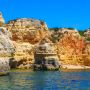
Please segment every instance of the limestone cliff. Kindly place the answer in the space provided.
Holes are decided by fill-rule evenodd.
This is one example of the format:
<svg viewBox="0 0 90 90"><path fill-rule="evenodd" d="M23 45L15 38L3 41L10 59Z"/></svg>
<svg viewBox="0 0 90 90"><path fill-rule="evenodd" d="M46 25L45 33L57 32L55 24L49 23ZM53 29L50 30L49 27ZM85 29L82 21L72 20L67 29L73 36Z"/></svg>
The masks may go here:
<svg viewBox="0 0 90 90"><path fill-rule="evenodd" d="M34 62L34 49L35 45L39 43L41 40L47 36L49 31L48 32L48 28L45 22L35 19L25 18L20 18L22 19L18 19L10 21L7 25L6 23L6 28L11 32L12 36L12 40L14 44L15 48L15 51L14 56L12 61L13 61L12 63L16 62L16 65L11 67L24 68L31 68L31 66Z"/></svg>
<svg viewBox="0 0 90 90"><path fill-rule="evenodd" d="M6 24L7 31L10 31L11 33L11 38L15 47L15 52L13 58L13 59L16 63L16 67L21 68L28 68L32 67L30 65L34 63L35 59L34 52L36 44L37 46L40 45L41 41L43 43L45 38L47 38L49 41L49 43L53 42L56 49L55 49L59 58L61 65L87 65L87 62L89 62L89 54L88 54L89 52L88 47L89 49L89 44L87 44L86 40L82 37L76 29L72 29L62 28L58 30L54 31L49 31L47 26L45 22L35 19L22 18L18 19L10 21L8 22L10 23ZM88 58L86 58L87 56Z"/></svg>
<svg viewBox="0 0 90 90"><path fill-rule="evenodd" d="M60 32L61 36L62 36L57 44L58 48L58 52L60 59L62 62L62 64L73 65L84 65L84 56L86 47L86 43L83 37L80 36L77 30L73 30L65 29L61 31Z"/></svg>
<svg viewBox="0 0 90 90"><path fill-rule="evenodd" d="M48 29L46 23L42 21L36 19L22 18L20 19L18 19L10 21L6 26L6 27L10 32L11 30L12 36L12 40L18 42L28 42L32 44L34 44L38 43L41 39L45 37L48 31L47 32Z"/></svg>
<svg viewBox="0 0 90 90"><path fill-rule="evenodd" d="M5 27L0 27L0 56L2 57L11 56L14 52L14 47L13 43L10 38L11 38L11 33L8 31L7 31Z"/></svg>

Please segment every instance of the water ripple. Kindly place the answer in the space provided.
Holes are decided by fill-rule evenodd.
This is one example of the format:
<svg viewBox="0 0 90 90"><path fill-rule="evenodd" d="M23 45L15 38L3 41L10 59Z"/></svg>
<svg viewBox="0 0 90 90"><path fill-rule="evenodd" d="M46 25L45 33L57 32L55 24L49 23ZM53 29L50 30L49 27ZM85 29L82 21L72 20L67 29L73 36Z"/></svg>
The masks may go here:
<svg viewBox="0 0 90 90"><path fill-rule="evenodd" d="M12 71L9 76L4 76L0 77L0 90L90 90L90 72L88 71L72 72L68 72L52 71L36 71L38 72L31 71L27 71L29 72L25 71L24 72L22 71Z"/></svg>

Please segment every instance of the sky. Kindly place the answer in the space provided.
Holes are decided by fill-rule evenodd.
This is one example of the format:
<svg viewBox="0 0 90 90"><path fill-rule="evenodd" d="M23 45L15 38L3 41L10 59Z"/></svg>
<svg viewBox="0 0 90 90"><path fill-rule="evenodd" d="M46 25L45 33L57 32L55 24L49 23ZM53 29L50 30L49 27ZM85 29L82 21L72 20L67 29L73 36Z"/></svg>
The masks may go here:
<svg viewBox="0 0 90 90"><path fill-rule="evenodd" d="M56 27L72 27L77 29L82 30L89 28L90 28L90 0L0 0L0 10L3 14L3 16L5 19L6 23L10 20L12 20L18 18L34 18L42 20L46 22L49 28Z"/></svg>

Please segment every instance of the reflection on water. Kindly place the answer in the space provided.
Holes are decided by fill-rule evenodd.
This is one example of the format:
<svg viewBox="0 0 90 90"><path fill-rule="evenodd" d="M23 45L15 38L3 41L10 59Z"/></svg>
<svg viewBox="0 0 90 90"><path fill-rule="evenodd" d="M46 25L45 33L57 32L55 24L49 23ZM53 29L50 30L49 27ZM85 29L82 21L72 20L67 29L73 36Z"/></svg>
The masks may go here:
<svg viewBox="0 0 90 90"><path fill-rule="evenodd" d="M36 71L38 72L30 71L12 71L9 76L4 76L0 77L0 90L90 90L90 72L88 71L72 72L52 71Z"/></svg>

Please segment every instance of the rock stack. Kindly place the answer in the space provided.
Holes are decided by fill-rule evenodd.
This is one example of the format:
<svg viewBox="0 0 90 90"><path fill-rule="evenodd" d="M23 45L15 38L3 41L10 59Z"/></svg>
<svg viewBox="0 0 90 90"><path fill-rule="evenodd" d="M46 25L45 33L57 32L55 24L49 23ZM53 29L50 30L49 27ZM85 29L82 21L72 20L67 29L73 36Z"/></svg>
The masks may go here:
<svg viewBox="0 0 90 90"><path fill-rule="evenodd" d="M44 38L44 40L43 38L39 45L37 45L35 51L35 56L34 54L35 58L35 64L34 69L37 70L58 70L60 65L59 63L59 59L57 55L57 53L53 44L53 42L52 44L49 40L48 42L48 39Z"/></svg>

